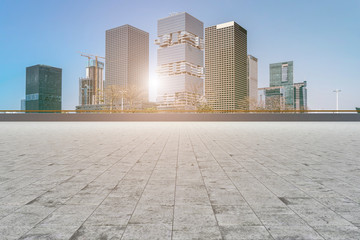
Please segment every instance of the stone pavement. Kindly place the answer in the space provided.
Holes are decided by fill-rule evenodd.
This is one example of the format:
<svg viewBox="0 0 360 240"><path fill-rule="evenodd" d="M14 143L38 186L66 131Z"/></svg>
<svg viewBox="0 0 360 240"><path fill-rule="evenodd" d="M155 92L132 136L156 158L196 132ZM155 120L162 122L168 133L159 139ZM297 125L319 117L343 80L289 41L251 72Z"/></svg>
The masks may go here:
<svg viewBox="0 0 360 240"><path fill-rule="evenodd" d="M360 124L339 122L302 122L138 122L0 122L0 239L253 239L360 239Z"/></svg>

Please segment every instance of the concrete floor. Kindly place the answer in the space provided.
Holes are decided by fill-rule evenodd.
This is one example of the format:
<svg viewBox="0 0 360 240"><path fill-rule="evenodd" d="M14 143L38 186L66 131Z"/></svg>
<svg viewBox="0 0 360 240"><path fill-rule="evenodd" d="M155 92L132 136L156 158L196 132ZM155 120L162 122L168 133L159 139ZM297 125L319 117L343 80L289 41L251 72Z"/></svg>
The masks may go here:
<svg viewBox="0 0 360 240"><path fill-rule="evenodd" d="M360 123L324 122L281 122L105 122L0 122L0 239L252 239L360 239Z"/></svg>

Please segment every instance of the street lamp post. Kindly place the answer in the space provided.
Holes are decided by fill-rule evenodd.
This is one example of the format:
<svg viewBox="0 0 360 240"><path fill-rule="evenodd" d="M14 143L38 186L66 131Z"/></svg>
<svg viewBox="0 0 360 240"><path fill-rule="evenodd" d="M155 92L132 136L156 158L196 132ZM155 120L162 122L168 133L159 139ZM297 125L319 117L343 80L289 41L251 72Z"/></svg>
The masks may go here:
<svg viewBox="0 0 360 240"><path fill-rule="evenodd" d="M339 89L334 90L332 91L336 93L336 109L338 112L339 108L339 92L341 92L341 90Z"/></svg>

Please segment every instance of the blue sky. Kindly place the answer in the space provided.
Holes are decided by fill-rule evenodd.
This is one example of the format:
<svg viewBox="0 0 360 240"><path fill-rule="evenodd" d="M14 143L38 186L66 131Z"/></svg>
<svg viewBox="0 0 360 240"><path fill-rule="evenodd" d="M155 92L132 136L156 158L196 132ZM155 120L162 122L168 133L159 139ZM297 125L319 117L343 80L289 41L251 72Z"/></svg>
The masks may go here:
<svg viewBox="0 0 360 240"><path fill-rule="evenodd" d="M182 1L138 0L96 0L57 1L41 0L0 0L0 109L20 109L20 101L25 95L25 67L37 64L44 64L62 68L63 72L63 109L74 109L78 102L78 78L84 76L87 59L80 56L78 51L105 56L105 30L125 24L129 24L146 31L150 33L150 76L154 75L156 64L156 48L154 41L156 34L157 20L167 16L172 12L187 12L204 22L205 27L234 20L248 31L248 53L259 59L259 87L269 86L269 63L294 60L294 82L308 80L308 102L310 109L335 109L335 96L334 89L340 89L340 109L352 109L356 106L360 106L360 0L226 0L218 1L212 0Z"/></svg>

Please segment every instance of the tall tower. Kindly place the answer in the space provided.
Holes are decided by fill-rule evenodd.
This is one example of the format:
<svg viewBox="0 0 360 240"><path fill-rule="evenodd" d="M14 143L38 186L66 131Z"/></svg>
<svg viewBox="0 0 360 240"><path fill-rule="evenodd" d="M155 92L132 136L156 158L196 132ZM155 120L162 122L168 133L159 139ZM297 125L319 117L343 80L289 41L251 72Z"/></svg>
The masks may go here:
<svg viewBox="0 0 360 240"><path fill-rule="evenodd" d="M143 93L142 98L148 102L149 76L149 33L129 25L124 25L106 31L106 48L105 59L106 63L105 70L106 77L105 78L105 89L110 86L114 85L122 89L135 88Z"/></svg>
<svg viewBox="0 0 360 240"><path fill-rule="evenodd" d="M307 81L303 81L305 82L295 83L294 84L294 110L307 110Z"/></svg>
<svg viewBox="0 0 360 240"><path fill-rule="evenodd" d="M205 29L205 94L208 104L215 110L234 110L241 109L248 110L248 106L249 88L247 72L247 31L239 25L233 21L209 27Z"/></svg>
<svg viewBox="0 0 360 240"><path fill-rule="evenodd" d="M86 77L84 78L80 78L79 81L79 105L93 105L98 103L101 102L103 93L103 75L104 63L99 61L97 61L98 66L96 68L96 61L92 60L89 63L88 67L86 67ZM95 93L95 89L97 89L99 93L95 94ZM99 99L95 99L96 95ZM95 88L95 84L97 85ZM94 80L97 79L97 81Z"/></svg>
<svg viewBox="0 0 360 240"><path fill-rule="evenodd" d="M248 69L247 70L248 74L249 92L249 109L251 110L255 110L258 104L257 105L258 99L258 59L251 55L248 55L247 61L248 59L247 65Z"/></svg>
<svg viewBox="0 0 360 240"><path fill-rule="evenodd" d="M307 82L294 83L293 65L293 61L289 61L287 62L282 62L278 63L270 64L270 87L260 89L264 90L265 96L266 107L271 110L275 109L298 110L307 110Z"/></svg>
<svg viewBox="0 0 360 240"><path fill-rule="evenodd" d="M61 104L62 82L62 69L44 65L34 65L26 68L26 110L61 110Z"/></svg>
<svg viewBox="0 0 360 240"><path fill-rule="evenodd" d="M202 22L185 12L173 14L168 17L158 20L158 38L155 42L159 47L157 57L159 84L157 99L158 109L194 109L196 104L203 93L203 41L204 27Z"/></svg>
<svg viewBox="0 0 360 240"><path fill-rule="evenodd" d="M286 108L293 108L294 104L293 73L293 61L290 61L286 62L282 62L278 63L270 64L270 87L280 87L280 86L284 88L284 97L285 95L284 103Z"/></svg>

